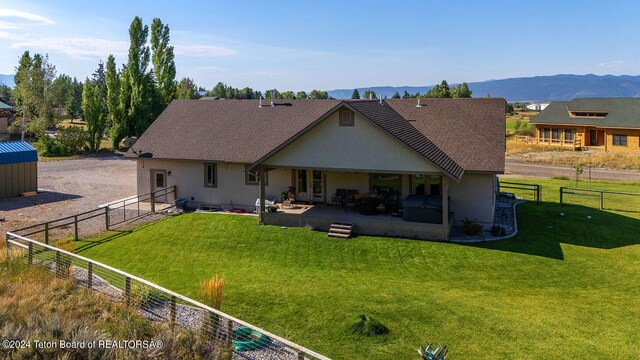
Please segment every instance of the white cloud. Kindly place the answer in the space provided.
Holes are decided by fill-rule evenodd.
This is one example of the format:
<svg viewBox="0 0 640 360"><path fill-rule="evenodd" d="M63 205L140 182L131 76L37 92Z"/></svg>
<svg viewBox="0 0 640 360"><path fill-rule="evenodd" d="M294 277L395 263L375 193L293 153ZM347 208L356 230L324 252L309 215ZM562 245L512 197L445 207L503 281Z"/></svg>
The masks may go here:
<svg viewBox="0 0 640 360"><path fill-rule="evenodd" d="M640 66L640 62L633 60L611 60L613 61L602 62L595 65L599 68L610 70L621 70L638 69Z"/></svg>
<svg viewBox="0 0 640 360"><path fill-rule="evenodd" d="M128 43L123 41L116 41L98 38L86 37L42 37L31 34L18 34L7 32L0 32L0 39L9 40L11 48L20 48L37 49L38 51L51 52L55 51L63 53L73 58L85 59L105 57L109 54L120 55L126 55L128 51Z"/></svg>
<svg viewBox="0 0 640 360"><path fill-rule="evenodd" d="M228 57L236 55L237 51L233 49L222 47L209 45L189 44L174 44L174 51L176 55L190 56L195 57Z"/></svg>
<svg viewBox="0 0 640 360"><path fill-rule="evenodd" d="M44 37L29 33L19 34L12 32L0 31L0 39L8 40L11 48L23 48L32 49L45 52L61 52L73 58L82 59L103 58L110 54L117 56L126 56L128 52L129 43L125 41L110 40L101 38L85 37L70 37L58 36ZM206 45L191 44L187 45L175 44L174 47L176 55L180 56L203 57L226 57L235 55L236 51L228 48Z"/></svg>
<svg viewBox="0 0 640 360"><path fill-rule="evenodd" d="M32 13L11 9L0 8L0 29L16 29L36 25L50 25L55 23L54 21L48 18Z"/></svg>

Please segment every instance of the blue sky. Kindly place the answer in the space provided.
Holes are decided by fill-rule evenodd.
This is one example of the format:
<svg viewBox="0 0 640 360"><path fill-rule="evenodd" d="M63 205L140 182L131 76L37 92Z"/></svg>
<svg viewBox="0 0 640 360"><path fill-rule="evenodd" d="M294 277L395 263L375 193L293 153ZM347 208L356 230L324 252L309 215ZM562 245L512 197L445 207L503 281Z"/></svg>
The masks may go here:
<svg viewBox="0 0 640 360"><path fill-rule="evenodd" d="M0 0L0 74L12 73L23 50L47 53L59 72L83 79L92 73L98 62L113 52L119 64L126 62L128 43L128 27L134 16L141 16L147 25L156 16L171 27L172 43L175 47L178 77L189 76L200 85L210 89L218 80L238 88L248 86L261 90L273 87L283 90L329 89L387 85L428 85L446 79L450 82L472 81L563 73L640 74L640 2L636 1L343 1L148 1L14 1Z"/></svg>

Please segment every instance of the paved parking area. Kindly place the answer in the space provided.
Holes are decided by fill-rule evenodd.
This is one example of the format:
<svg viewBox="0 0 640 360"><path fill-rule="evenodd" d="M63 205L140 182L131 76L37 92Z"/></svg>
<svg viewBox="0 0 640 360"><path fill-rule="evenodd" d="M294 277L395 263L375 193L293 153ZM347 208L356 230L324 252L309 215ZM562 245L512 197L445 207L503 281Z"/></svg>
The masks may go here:
<svg viewBox="0 0 640 360"><path fill-rule="evenodd" d="M42 162L38 163L38 186L41 190L37 196L5 199L0 201L0 219L5 218L0 223L0 230L4 238L4 232L17 228L94 209L99 205L136 194L136 161L112 156L69 160Z"/></svg>

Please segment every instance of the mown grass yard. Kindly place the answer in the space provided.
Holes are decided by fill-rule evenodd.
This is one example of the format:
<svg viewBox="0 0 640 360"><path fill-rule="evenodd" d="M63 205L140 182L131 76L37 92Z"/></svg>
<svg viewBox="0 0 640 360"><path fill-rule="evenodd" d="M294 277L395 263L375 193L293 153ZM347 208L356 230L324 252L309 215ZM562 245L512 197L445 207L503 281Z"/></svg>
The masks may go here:
<svg viewBox="0 0 640 360"><path fill-rule="evenodd" d="M143 277L188 296L197 297L199 281L218 273L225 275L224 311L336 359L417 359L417 346L435 340L450 347L450 359L513 359L640 358L640 349L637 345L637 330L640 326L640 213L599 211L588 204L563 206L556 203L558 186L567 184L564 180L536 179L544 188L542 204L527 203L518 207L519 235L513 239L470 245L363 236L348 240L330 239L323 233L301 228L282 229L274 226L258 226L256 218L221 214L189 214L170 218L123 233L112 233L76 244L77 252ZM348 334L347 329L361 313L375 317L390 328L390 334L379 337L365 337ZM599 187L634 191L639 184L598 183Z"/></svg>

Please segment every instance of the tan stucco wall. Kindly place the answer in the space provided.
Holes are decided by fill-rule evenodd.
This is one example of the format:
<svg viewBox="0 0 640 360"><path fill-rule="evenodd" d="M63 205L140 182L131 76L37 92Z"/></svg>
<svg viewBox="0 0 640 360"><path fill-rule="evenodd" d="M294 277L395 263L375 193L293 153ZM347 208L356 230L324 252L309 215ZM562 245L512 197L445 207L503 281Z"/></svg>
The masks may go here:
<svg viewBox="0 0 640 360"><path fill-rule="evenodd" d="M365 193L369 192L369 173L343 172L337 172L327 171L326 176L327 202L331 202L331 197L336 193L336 189L353 189L358 191L358 193Z"/></svg>
<svg viewBox="0 0 640 360"><path fill-rule="evenodd" d="M450 210L454 212L454 216L456 224L460 224L465 218L476 221L482 224L486 227L490 227L493 221L495 202L496 176L493 174L485 174L471 173L467 172L463 176L462 180L458 183L451 181L449 190L450 202Z"/></svg>
<svg viewBox="0 0 640 360"><path fill-rule="evenodd" d="M138 159L137 164L137 190L138 194L150 193L150 169L171 171L171 175L167 175L167 186L177 185L177 198L193 198L193 201L204 204L213 204L220 205L224 208L230 208L232 203L235 208L254 209L255 202L258 197L259 189L258 185L245 185L245 164L231 163L217 163L217 186L213 188L204 186L204 162L196 161L162 160L152 159ZM273 170L268 172L268 185L265 190L266 199L274 198L279 199L281 192L291 184L291 170Z"/></svg>
<svg viewBox="0 0 640 360"><path fill-rule="evenodd" d="M369 120L355 114L354 126L339 126L339 117L337 111L312 129L262 163L267 166L297 168L306 168L344 170L359 170L365 172L387 172L440 173L441 170L377 126Z"/></svg>
<svg viewBox="0 0 640 360"><path fill-rule="evenodd" d="M606 128L606 136L605 140L606 144L606 150L611 151L621 151L625 152L632 151L640 151L640 130L624 129L620 129ZM620 135L627 135L627 146L613 146L613 134Z"/></svg>

